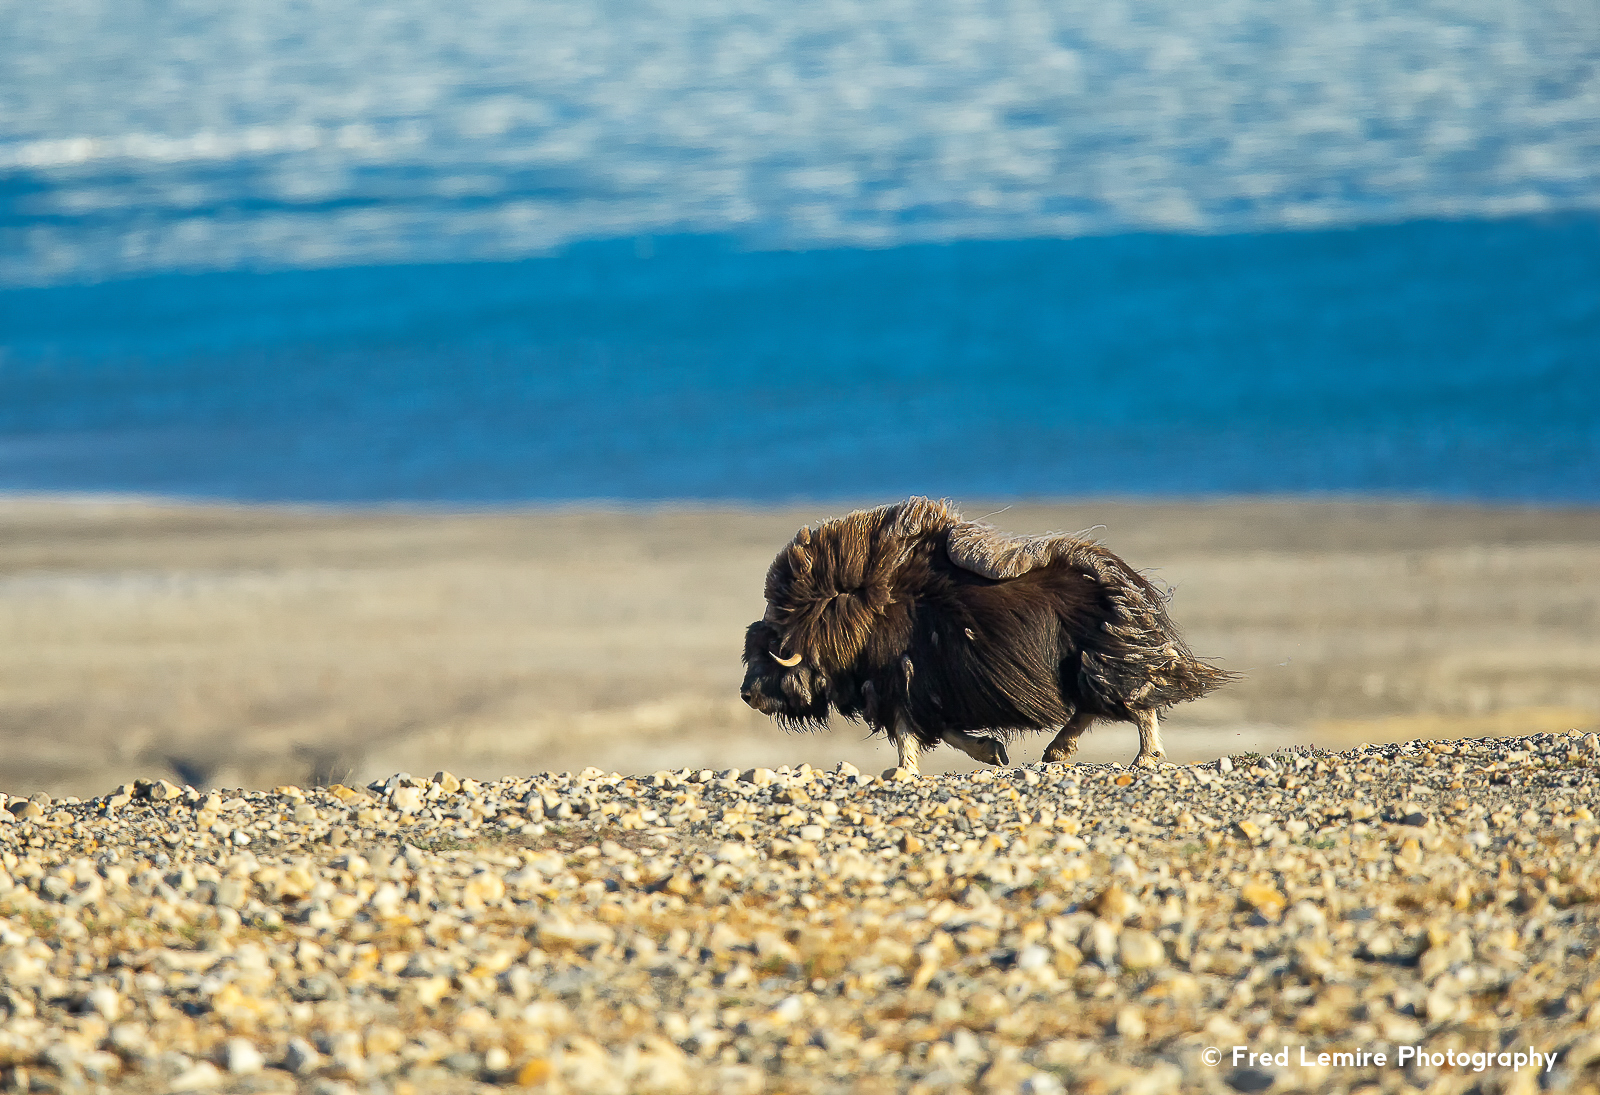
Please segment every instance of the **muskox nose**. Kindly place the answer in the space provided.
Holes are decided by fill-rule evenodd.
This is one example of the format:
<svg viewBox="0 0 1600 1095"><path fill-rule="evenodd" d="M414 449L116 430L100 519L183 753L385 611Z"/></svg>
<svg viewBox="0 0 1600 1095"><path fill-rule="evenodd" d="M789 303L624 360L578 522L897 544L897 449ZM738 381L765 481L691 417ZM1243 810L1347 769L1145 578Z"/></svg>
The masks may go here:
<svg viewBox="0 0 1600 1095"><path fill-rule="evenodd" d="M748 688L741 688L740 695L742 701L749 705L751 704L753 692Z"/></svg>

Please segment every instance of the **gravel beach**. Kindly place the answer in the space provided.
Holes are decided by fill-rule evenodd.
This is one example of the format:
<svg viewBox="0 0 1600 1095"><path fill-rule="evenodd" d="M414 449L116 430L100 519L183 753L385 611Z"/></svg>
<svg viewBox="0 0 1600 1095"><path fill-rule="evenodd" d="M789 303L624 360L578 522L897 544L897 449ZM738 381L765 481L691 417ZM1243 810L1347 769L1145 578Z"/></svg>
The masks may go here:
<svg viewBox="0 0 1600 1095"><path fill-rule="evenodd" d="M551 774L490 782L397 775L366 786L208 792L145 780L93 799L11 799L0 814L0 1082L10 1091L465 1092L501 1086L570 1093L1355 1091L1600 1091L1600 864L1595 855L1600 740L1576 733L1247 755L1151 772L1112 765L1036 766L923 776L800 769Z"/></svg>

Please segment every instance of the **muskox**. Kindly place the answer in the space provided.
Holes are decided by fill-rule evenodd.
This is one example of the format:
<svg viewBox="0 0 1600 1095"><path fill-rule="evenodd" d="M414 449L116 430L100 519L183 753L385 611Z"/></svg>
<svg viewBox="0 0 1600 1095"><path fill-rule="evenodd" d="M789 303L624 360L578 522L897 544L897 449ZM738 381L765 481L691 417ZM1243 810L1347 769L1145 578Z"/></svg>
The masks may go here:
<svg viewBox="0 0 1600 1095"><path fill-rule="evenodd" d="M820 729L833 711L886 733L898 750L900 767L916 773L919 752L943 741L986 763L1008 764L1005 740L1017 731L1057 731L1043 754L1045 762L1064 762L1077 750L1077 739L1096 718L1134 722L1141 733L1136 764L1152 768L1163 761L1158 714L1171 705L1200 697L1235 676L1195 657L1165 612L1165 595L1104 546L1067 534L1016 538L965 520L946 502L915 498L802 528L769 567L765 582L766 613L745 634L743 700L794 729Z"/></svg>

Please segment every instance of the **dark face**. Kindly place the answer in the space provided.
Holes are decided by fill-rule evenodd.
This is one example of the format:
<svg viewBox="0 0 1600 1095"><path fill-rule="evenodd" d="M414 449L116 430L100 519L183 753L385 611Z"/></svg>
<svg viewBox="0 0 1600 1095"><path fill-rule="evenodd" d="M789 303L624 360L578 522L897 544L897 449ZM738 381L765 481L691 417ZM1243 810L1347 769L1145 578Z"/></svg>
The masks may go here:
<svg viewBox="0 0 1600 1095"><path fill-rule="evenodd" d="M788 661L794 657L779 649L780 637L776 627L765 621L757 621L747 629L743 660L747 670L741 689L741 698L755 710L793 727L816 727L826 722L828 714L827 680L803 659L792 665L780 665L779 658Z"/></svg>

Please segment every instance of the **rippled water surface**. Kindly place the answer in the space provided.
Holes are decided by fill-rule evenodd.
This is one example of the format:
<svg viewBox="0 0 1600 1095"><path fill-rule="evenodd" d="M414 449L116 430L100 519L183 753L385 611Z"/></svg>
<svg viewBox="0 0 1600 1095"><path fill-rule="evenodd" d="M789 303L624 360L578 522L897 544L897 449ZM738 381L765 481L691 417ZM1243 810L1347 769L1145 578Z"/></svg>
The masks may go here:
<svg viewBox="0 0 1600 1095"><path fill-rule="evenodd" d="M518 257L571 241L643 233L730 233L752 241L879 245L935 239L1056 237L1138 230L1233 231L1600 207L1600 17L1592 0L1357 0L1115 0L1070 6L1030 0L840 0L799 4L553 0L448 5L411 0L254 0L250 3L63 0L0 11L0 280L31 285L150 270L304 266Z"/></svg>
<svg viewBox="0 0 1600 1095"><path fill-rule="evenodd" d="M465 502L571 499L879 497L913 491L972 495L1346 491L1545 501L1600 501L1600 29L1593 0L1121 2L566 3L62 2L0 9L0 490L136 491L251 499Z"/></svg>

